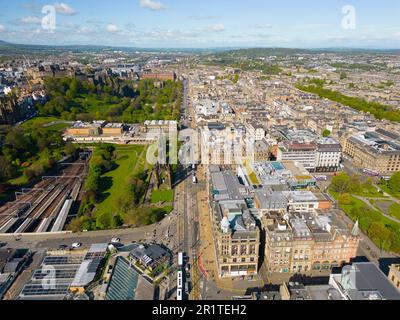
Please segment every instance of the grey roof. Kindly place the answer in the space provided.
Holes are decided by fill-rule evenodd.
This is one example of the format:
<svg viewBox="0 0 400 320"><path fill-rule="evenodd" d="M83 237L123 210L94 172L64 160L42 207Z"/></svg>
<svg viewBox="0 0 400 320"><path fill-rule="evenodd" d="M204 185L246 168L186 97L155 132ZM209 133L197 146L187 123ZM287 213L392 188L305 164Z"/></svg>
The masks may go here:
<svg viewBox="0 0 400 320"><path fill-rule="evenodd" d="M71 285L73 287L84 287L91 283L94 279L101 261L101 259L95 259L93 260L87 260L83 261L79 268Z"/></svg>
<svg viewBox="0 0 400 320"><path fill-rule="evenodd" d="M256 190L255 192L255 196L258 200L260 204L261 209L270 209L274 210L287 209L288 205L288 200L286 196L282 192L267 190Z"/></svg>
<svg viewBox="0 0 400 320"><path fill-rule="evenodd" d="M106 243L102 243L104 244L95 244L91 245L90 250L89 248L88 253L106 253L108 249L108 244Z"/></svg>
<svg viewBox="0 0 400 320"><path fill-rule="evenodd" d="M351 266L348 266L343 269L341 274L337 275L332 274L331 276L339 286L340 290L351 300L400 300L400 294L381 270L374 264L370 262L366 262L364 263L355 263Z"/></svg>
<svg viewBox="0 0 400 320"><path fill-rule="evenodd" d="M337 290L333 287L329 285L314 285L310 286L306 286L306 288L312 300L322 301L323 300L342 300L342 298L339 291Z"/></svg>
<svg viewBox="0 0 400 320"><path fill-rule="evenodd" d="M153 245L142 245L138 246L130 252L130 256L131 256L137 259L143 259L147 261L145 265L150 265L164 257L170 253L160 246L156 244L151 244Z"/></svg>
<svg viewBox="0 0 400 320"><path fill-rule="evenodd" d="M226 171L222 172L217 172L211 173L211 180L214 192L215 191L219 193L214 196L215 200L244 200L244 196L247 192L246 188L240 184L237 176L230 171Z"/></svg>
<svg viewBox="0 0 400 320"><path fill-rule="evenodd" d="M367 292L372 291L378 291L383 298L389 300L400 300L400 294L383 273L375 264L371 263L356 263L352 265L356 268L356 287L358 291L363 291Z"/></svg>

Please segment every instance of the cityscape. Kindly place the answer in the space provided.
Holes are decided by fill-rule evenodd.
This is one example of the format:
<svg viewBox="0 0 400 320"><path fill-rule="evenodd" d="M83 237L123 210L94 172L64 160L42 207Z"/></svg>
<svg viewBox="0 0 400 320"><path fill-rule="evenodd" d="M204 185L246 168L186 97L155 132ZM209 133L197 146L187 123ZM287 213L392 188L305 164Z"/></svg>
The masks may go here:
<svg viewBox="0 0 400 320"><path fill-rule="evenodd" d="M95 9L93 1L57 3L20 0L6 5L0 16L0 300L47 301L159 301L153 314L188 315L189 309L162 309L162 302L223 301L227 304L218 314L235 314L227 308L234 302L295 300L334 301L400 300L400 27L394 13L400 6L391 2L355 1L353 5L337 0L329 4L305 1L309 15L292 0L280 5L271 1L211 1L183 3L175 0L125 0L115 7L101 0ZM216 309L204 308L201 314L216 315Z"/></svg>

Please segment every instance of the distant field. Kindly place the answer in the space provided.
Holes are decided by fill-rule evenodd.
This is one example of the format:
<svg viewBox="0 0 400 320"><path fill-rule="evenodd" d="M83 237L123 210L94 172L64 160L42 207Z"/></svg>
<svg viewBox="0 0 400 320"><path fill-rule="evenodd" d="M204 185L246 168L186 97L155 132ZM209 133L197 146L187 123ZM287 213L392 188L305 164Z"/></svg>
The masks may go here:
<svg viewBox="0 0 400 320"><path fill-rule="evenodd" d="M139 158L145 147L143 146L116 146L117 159L114 161L117 165L116 169L105 174L102 179L107 185L108 188L104 190L105 199L96 206L96 215L115 212L117 209L117 201L127 193L129 188L128 181L130 177L136 172L140 172L143 168L141 164L144 160Z"/></svg>

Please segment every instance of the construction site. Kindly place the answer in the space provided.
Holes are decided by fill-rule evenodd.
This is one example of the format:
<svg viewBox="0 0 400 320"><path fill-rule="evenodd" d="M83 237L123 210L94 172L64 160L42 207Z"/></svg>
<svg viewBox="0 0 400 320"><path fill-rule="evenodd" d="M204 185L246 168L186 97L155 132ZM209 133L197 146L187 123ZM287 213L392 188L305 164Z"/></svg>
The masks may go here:
<svg viewBox="0 0 400 320"><path fill-rule="evenodd" d="M68 221L77 214L81 193L82 186L88 170L88 162L90 158L90 153L86 152L80 154L77 160L70 162L58 162L55 175L43 176L39 182L31 188L25 188L20 191L15 193L15 200L7 203L0 207L0 234L9 234L61 232L65 229Z"/></svg>

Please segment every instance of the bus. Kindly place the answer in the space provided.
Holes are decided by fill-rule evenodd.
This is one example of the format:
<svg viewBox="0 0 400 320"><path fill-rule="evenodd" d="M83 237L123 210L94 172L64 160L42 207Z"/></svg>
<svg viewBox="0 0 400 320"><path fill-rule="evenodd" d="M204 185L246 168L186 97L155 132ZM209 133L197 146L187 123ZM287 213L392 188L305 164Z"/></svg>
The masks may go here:
<svg viewBox="0 0 400 320"><path fill-rule="evenodd" d="M183 299L183 290L181 289L177 289L177 299L178 301L182 301Z"/></svg>
<svg viewBox="0 0 400 320"><path fill-rule="evenodd" d="M378 172L371 170L367 168L364 168L363 171L363 173L371 176L375 176L376 177L380 175Z"/></svg>
<svg viewBox="0 0 400 320"><path fill-rule="evenodd" d="M177 288L179 289L183 289L183 273L182 271L178 271L177 276Z"/></svg>
<svg viewBox="0 0 400 320"><path fill-rule="evenodd" d="M183 252L179 252L178 255L178 263L179 267L183 267L184 259Z"/></svg>

